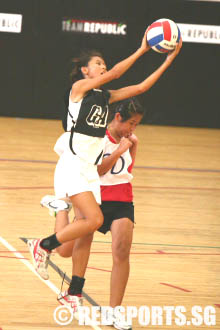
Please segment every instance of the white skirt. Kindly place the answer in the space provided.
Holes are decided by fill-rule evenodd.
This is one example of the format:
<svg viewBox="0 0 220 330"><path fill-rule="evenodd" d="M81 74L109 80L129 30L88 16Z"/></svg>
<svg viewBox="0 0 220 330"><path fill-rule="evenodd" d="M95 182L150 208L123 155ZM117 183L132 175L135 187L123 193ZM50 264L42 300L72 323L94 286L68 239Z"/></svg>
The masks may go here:
<svg viewBox="0 0 220 330"><path fill-rule="evenodd" d="M98 204L101 204L100 181L96 165L88 163L72 153L70 150L65 150L61 155L56 166L54 178L54 186L55 194L57 198L63 198L72 196L83 192L90 191L92 192Z"/></svg>

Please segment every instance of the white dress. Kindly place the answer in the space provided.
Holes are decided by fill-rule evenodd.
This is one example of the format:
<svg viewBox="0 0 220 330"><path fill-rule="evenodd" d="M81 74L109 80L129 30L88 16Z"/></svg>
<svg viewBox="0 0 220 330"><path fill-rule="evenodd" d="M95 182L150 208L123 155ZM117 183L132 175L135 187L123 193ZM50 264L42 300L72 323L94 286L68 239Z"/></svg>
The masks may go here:
<svg viewBox="0 0 220 330"><path fill-rule="evenodd" d="M106 100L102 94L102 90L92 90L85 98L74 104L69 98L69 106L68 110L69 114L67 118L67 130L70 130L74 123L78 124L76 132L74 130L72 141L73 153L69 146L70 132L65 132L57 141L54 148L55 151L60 157L56 166L54 178L54 188L56 197L61 198L68 197L87 191L92 191L98 204L101 204L100 185L100 181L96 166L102 161L100 156L104 148L105 140L105 133L107 124L108 110L106 104ZM80 111L86 119L82 121L82 125L80 125ZM95 161L100 158L99 162ZM81 126L83 134L81 133ZM88 129L88 135L83 133L87 133Z"/></svg>

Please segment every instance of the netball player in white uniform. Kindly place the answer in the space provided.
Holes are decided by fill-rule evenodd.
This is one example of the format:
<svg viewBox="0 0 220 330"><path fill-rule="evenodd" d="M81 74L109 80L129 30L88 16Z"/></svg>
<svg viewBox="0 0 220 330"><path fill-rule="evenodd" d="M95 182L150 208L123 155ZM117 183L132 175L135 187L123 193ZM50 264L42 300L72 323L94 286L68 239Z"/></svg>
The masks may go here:
<svg viewBox="0 0 220 330"><path fill-rule="evenodd" d="M61 156L57 164L55 174L55 182L56 192L58 197L69 197L72 204L82 217L76 221L66 226L58 232L41 240L37 239L28 241L28 245L33 261L36 270L43 279L48 279L48 259L52 250L69 241L91 234L103 224L103 216L99 206L100 199L94 186L99 187L99 178L97 172L97 165L101 159L108 116L108 105L115 102L143 93L153 86L160 77L171 64L180 51L182 44L181 40L173 52L167 55L164 62L147 78L141 83L116 90L104 91L101 86L115 79L117 79L123 74L134 64L137 59L149 50L145 33L140 48L126 59L115 65L111 70L107 71L105 63L102 57L99 53L89 53L82 56L75 62L76 71L73 76L73 84L69 96L69 115L73 117L69 145ZM70 283L68 299L71 305L72 293L73 291Z"/></svg>

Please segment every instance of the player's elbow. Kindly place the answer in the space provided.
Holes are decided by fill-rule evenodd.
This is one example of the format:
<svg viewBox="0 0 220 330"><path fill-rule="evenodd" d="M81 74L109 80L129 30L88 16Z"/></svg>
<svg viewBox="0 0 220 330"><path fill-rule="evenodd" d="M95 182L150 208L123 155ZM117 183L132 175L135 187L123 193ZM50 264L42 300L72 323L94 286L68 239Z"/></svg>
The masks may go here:
<svg viewBox="0 0 220 330"><path fill-rule="evenodd" d="M150 89L153 85L153 83L149 82L145 83L147 82L143 82L137 85L138 93L136 94L140 94L144 93Z"/></svg>
<svg viewBox="0 0 220 330"><path fill-rule="evenodd" d="M136 87L136 95L138 95L144 93L146 90L142 84L138 84Z"/></svg>
<svg viewBox="0 0 220 330"><path fill-rule="evenodd" d="M114 79L116 79L120 78L122 74L121 71L116 67L118 66L115 66L111 69L112 79L116 80Z"/></svg>

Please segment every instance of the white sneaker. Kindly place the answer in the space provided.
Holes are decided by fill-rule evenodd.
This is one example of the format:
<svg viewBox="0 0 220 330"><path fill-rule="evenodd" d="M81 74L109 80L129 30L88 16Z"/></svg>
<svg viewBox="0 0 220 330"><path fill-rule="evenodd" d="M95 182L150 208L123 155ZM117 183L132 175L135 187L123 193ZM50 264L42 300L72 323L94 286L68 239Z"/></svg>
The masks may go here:
<svg viewBox="0 0 220 330"><path fill-rule="evenodd" d="M58 296L57 299L58 300L60 304L69 306L73 311L75 313L77 313L80 306L83 306L83 298L75 295L69 295L68 291L63 291L65 292L61 292Z"/></svg>
<svg viewBox="0 0 220 330"><path fill-rule="evenodd" d="M115 313L114 308L110 307L110 310L104 311L106 310L102 310L101 313L104 313L104 319L106 319L109 325L115 328L115 329L122 330L132 330L132 325L128 324L125 320L117 318L115 315Z"/></svg>
<svg viewBox="0 0 220 330"><path fill-rule="evenodd" d="M43 197L40 202L41 206L47 207L49 210L49 214L54 217L56 217L57 213L62 210L70 211L72 207L72 204L63 200L59 199L52 195L47 195Z"/></svg>
<svg viewBox="0 0 220 330"><path fill-rule="evenodd" d="M32 257L32 259L35 269L40 276L45 280L48 280L49 278L48 269L48 265L50 254L45 250L40 247L40 239L32 239L27 242L30 253Z"/></svg>
<svg viewBox="0 0 220 330"><path fill-rule="evenodd" d="M129 325L125 323L123 325L123 323L119 321L115 318L112 325L113 325L113 327L119 330L132 330L132 325Z"/></svg>

